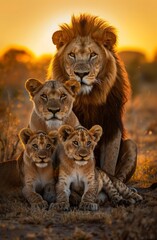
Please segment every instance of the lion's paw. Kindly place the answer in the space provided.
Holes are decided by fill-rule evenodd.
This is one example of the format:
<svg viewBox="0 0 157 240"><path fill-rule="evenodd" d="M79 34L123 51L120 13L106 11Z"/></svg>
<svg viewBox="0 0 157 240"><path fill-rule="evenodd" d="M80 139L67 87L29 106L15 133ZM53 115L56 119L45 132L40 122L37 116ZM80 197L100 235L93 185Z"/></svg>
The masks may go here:
<svg viewBox="0 0 157 240"><path fill-rule="evenodd" d="M70 209L70 204L67 202L62 202L60 203L51 203L49 209L51 210L55 209L53 210L62 211L69 211Z"/></svg>
<svg viewBox="0 0 157 240"><path fill-rule="evenodd" d="M130 203L130 204L134 204L139 203L143 200L143 197L137 193L135 193L134 196L133 196L128 199Z"/></svg>
<svg viewBox="0 0 157 240"><path fill-rule="evenodd" d="M119 198L115 198L117 197L111 199L111 203L113 207L117 207L121 205L124 206L129 206L130 205L130 201L121 197Z"/></svg>
<svg viewBox="0 0 157 240"><path fill-rule="evenodd" d="M35 202L31 204L31 208L34 209L38 209L36 208L43 209L48 209L48 205L47 201L43 200L37 202Z"/></svg>
<svg viewBox="0 0 157 240"><path fill-rule="evenodd" d="M79 206L79 209L85 211L97 211L98 209L99 208L97 203L83 202L81 202Z"/></svg>
<svg viewBox="0 0 157 240"><path fill-rule="evenodd" d="M141 202L143 199L143 197L137 193L135 193L135 195L134 199L136 202L137 203Z"/></svg>

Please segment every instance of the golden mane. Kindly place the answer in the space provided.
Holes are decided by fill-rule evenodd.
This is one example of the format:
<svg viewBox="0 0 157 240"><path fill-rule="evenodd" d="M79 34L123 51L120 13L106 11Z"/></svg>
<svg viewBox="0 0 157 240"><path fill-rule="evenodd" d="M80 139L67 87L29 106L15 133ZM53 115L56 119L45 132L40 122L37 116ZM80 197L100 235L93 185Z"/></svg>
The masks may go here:
<svg viewBox="0 0 157 240"><path fill-rule="evenodd" d="M105 21L96 16L92 16L88 14L81 14L81 15L77 17L73 15L71 21L71 25L65 24L60 25L61 29L65 31L69 37L75 37L79 35L82 36L87 36L92 35L97 32L103 34L105 28L105 30L115 33L115 29L111 26Z"/></svg>
<svg viewBox="0 0 157 240"><path fill-rule="evenodd" d="M62 35L61 37L62 41L60 43L57 47L58 48L62 46L65 42L69 42L74 38L78 36L84 37L87 36L91 36L94 40L101 41L105 39L107 39L108 42L111 42L110 46L116 43L116 32L115 28L109 25L108 22L101 19L97 16L93 16L88 14L82 14L79 16L78 17L73 15L71 19L71 23L69 24L63 23L65 24L60 25L60 30L55 33L62 31ZM53 36L53 41L55 44L55 34Z"/></svg>
<svg viewBox="0 0 157 240"><path fill-rule="evenodd" d="M52 77L64 82L70 78L65 70L64 59L64 52L67 46L74 38L81 37L91 37L94 41L98 43L99 47L102 49L102 53L108 54L110 61L108 60L107 67L102 68L98 74L99 84L95 84L93 88L91 93L82 95L78 95L74 103L74 111L83 126L90 128L93 124L98 124L102 126L105 133L105 141L108 142L112 140L116 134L119 128L122 134L122 138L125 137L125 131L123 125L122 117L124 109L124 106L128 99L130 95L130 82L129 84L127 73L123 64L123 63L116 52L114 48L116 42L117 36L115 28L111 26L107 22L96 16L92 16L88 14L82 14L77 17L73 15L70 24L63 23L65 24L60 25L60 29L53 34L52 39L58 50L51 63L49 69L48 76L49 80ZM110 87L110 81L111 83L114 78L114 84ZM108 91L105 90L108 88ZM104 46L105 48L101 47Z"/></svg>

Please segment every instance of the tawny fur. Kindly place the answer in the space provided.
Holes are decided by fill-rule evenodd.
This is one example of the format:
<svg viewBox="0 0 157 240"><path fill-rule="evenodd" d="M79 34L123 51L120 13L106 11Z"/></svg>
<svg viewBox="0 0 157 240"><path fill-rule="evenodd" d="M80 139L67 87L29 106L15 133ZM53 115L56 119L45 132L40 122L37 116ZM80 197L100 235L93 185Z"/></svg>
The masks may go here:
<svg viewBox="0 0 157 240"><path fill-rule="evenodd" d="M88 130L82 127L75 129L68 125L64 125L58 130L58 135L60 140L60 144L55 151L53 156L55 161L57 161L59 165L59 171L58 182L56 186L56 203L50 205L50 208L55 208L59 210L69 210L70 206L69 199L71 193L71 189L78 192L82 192L83 189L83 194L79 205L79 209L86 210L98 210L97 197L101 190L105 191L109 197L113 205L134 203L142 200L142 197L135 192L132 191L123 183L114 177L112 182L107 174L103 171L95 168L94 149L101 136L102 132L102 128L98 125L93 126L90 130Z"/></svg>
<svg viewBox="0 0 157 240"><path fill-rule="evenodd" d="M106 136L103 135L95 151L97 165L111 174L115 175L119 155L119 151L121 147L121 142L125 139L126 135L122 119L125 104L130 96L130 86L125 68L116 51L115 48L117 37L115 29L105 21L97 17L86 14L82 14L78 17L72 16L71 24L62 24L59 30L53 34L52 39L57 48L57 52L54 57L50 65L48 76L49 79L54 78L62 82L64 82L69 79L75 79L81 83L81 89L75 100L73 109L81 124L82 125L89 129L95 124L100 124ZM128 160L132 161L129 169L127 170L125 175L127 176L124 180L128 179L135 168L136 164L136 156L134 156ZM108 160L106 156L111 155L110 150L112 150L112 157ZM128 157L126 157L127 162Z"/></svg>
<svg viewBox="0 0 157 240"><path fill-rule="evenodd" d="M32 131L36 131L41 130L48 132L51 130L57 129L63 124L68 124L72 126L76 126L80 124L72 109L74 100L76 95L80 89L80 84L76 80L68 81L64 84L58 81L53 80L42 83L36 79L28 79L25 84L26 89L29 93L34 106L30 119L29 126Z"/></svg>

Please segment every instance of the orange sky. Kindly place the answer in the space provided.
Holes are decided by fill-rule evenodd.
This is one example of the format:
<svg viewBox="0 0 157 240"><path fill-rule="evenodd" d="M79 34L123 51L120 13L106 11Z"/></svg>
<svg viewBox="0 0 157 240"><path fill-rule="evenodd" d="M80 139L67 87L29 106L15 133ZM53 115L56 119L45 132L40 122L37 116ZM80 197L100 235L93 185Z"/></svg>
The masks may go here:
<svg viewBox="0 0 157 240"><path fill-rule="evenodd" d="M1 34L0 41L0 52L4 51L10 45L14 46L18 45L25 46L38 55L49 52L52 53L55 49L51 41L51 36L54 31L58 29L58 25L64 22L69 22L72 14L77 14L85 12L97 15L106 20L112 25L116 27L118 31L118 46L120 49L129 47L136 50L140 50L145 52L150 59L157 48L157 0L54 0L12 0L0 0L0 30Z"/></svg>

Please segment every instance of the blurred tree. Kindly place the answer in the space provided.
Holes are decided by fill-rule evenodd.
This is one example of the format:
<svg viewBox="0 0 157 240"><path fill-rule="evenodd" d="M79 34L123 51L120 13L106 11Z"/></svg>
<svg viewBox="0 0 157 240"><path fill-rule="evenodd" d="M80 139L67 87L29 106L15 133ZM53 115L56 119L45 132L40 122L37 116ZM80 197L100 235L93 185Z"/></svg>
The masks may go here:
<svg viewBox="0 0 157 240"><path fill-rule="evenodd" d="M141 70L142 70L142 79L143 79L145 83L150 84L155 86L157 83L157 50L154 54L154 57L152 62L150 62L144 63Z"/></svg>
<svg viewBox="0 0 157 240"><path fill-rule="evenodd" d="M0 94L2 99L5 100L9 97L10 99L14 99L15 100L19 96L28 98L28 95L24 87L25 81L29 78L37 78L42 81L46 80L46 78L48 66L52 57L49 55L44 55L39 58L35 58L35 56L29 51L25 49L10 48L10 49L5 52L0 59Z"/></svg>
<svg viewBox="0 0 157 240"><path fill-rule="evenodd" d="M0 118L0 161L4 161L16 158L20 150L19 145L19 140L17 135L20 129L27 126L29 119L29 115L31 111L32 105L29 99L28 94L24 87L25 81L29 78L37 78L41 81L46 81L47 70L50 61L52 57L48 55L44 55L39 58L35 58L35 56L29 51L25 49L9 48L0 58L0 116L4 116Z"/></svg>
<svg viewBox="0 0 157 240"><path fill-rule="evenodd" d="M47 77L47 73L50 62L52 58L52 56L50 55L43 55L39 58L35 59L33 66L32 64L32 68L31 70L32 76L33 76L41 81L45 81Z"/></svg>
<svg viewBox="0 0 157 240"><path fill-rule="evenodd" d="M145 63L142 67L142 75L143 79L146 83L153 84L157 84L157 62L156 60L154 61L149 63Z"/></svg>
<svg viewBox="0 0 157 240"><path fill-rule="evenodd" d="M0 60L1 61L0 76L0 85L1 91L4 90L3 93L2 97L7 98L6 94L10 96L11 99L17 97L19 92L23 87L25 81L29 76L29 74L31 66L32 61L34 57L33 54L26 50L20 49L12 48L10 49L4 53Z"/></svg>
<svg viewBox="0 0 157 240"><path fill-rule="evenodd" d="M142 69L141 69L144 63L145 65L146 61L146 58L144 54L140 52L134 51L122 51L118 54L120 54L120 56L124 62L127 71L129 76L130 81L132 88L133 96L139 93L143 74L142 73Z"/></svg>
<svg viewBox="0 0 157 240"><path fill-rule="evenodd" d="M157 62L157 49L154 55L154 62Z"/></svg>

